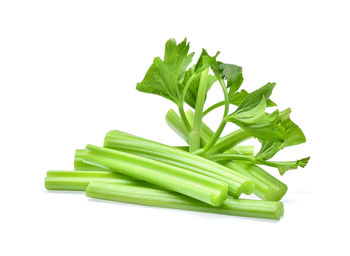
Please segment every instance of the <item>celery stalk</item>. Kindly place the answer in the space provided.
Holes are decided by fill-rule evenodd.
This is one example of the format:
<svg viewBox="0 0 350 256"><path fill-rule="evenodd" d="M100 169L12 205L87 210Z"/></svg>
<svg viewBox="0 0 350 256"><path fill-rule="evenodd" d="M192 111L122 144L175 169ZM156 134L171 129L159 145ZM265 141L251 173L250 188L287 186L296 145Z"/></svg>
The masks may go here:
<svg viewBox="0 0 350 256"><path fill-rule="evenodd" d="M252 145L238 145L233 148L233 149L237 151L243 155L253 156L254 154L254 146Z"/></svg>
<svg viewBox="0 0 350 256"><path fill-rule="evenodd" d="M233 147L237 145L243 141L248 139L252 136L244 130L243 129L239 129L234 132L227 135L219 139L214 146L205 153L205 156L208 157L214 154L227 151L229 150L234 151ZM214 132L206 125L202 123L202 132L204 135L202 141L202 142L205 146L209 141L212 136L214 136ZM186 113L187 119L191 125L194 121L194 114L192 110L187 110Z"/></svg>
<svg viewBox="0 0 350 256"><path fill-rule="evenodd" d="M254 185L250 178L214 162L204 158L173 147L145 139L126 133L115 130L107 133L104 144L105 147L114 149L138 155L158 161L173 165L182 168L220 180L227 183L229 188L229 194L233 196L237 197L242 193L251 194L254 188Z"/></svg>
<svg viewBox="0 0 350 256"><path fill-rule="evenodd" d="M243 174L249 177L253 180L255 184L255 188L253 193L262 199L269 200L279 200L283 197L287 190L287 185L277 179L258 166L253 164L245 165L246 163L235 159L234 164L241 164L240 168L236 165L229 164L225 164L225 166ZM171 123L170 127L178 133L184 132L182 130L183 124L181 119L173 110L169 110L166 118L168 124ZM204 142L215 133L207 126L204 123L202 126L203 129L201 135ZM193 112L188 111L186 114L188 115L188 119L190 123L193 121ZM226 152L231 153L238 153L231 149ZM188 134L182 133L182 137L186 138Z"/></svg>
<svg viewBox="0 0 350 256"><path fill-rule="evenodd" d="M222 152L228 151L232 153L237 153L237 152L241 146L235 146L245 140L252 137L240 128L234 133L232 133L219 139L214 147L207 152L206 151L206 155ZM177 114L174 110L170 109L167 113L166 117L166 121L169 127L179 135L184 141L189 142L189 136L186 128L181 118ZM204 123L202 123L201 140L201 145L202 147L206 145L214 134L214 132ZM185 113L191 125L194 120L194 115L193 111L189 110ZM248 155L252 155L251 147Z"/></svg>
<svg viewBox="0 0 350 256"><path fill-rule="evenodd" d="M46 189L51 190L63 190L84 191L90 182L95 182L125 184L131 184L147 186L149 185L146 182L138 181L131 177L121 174L114 173L110 172L90 171L53 171L49 170L51 171L47 171L47 175L45 179L45 185Z"/></svg>
<svg viewBox="0 0 350 256"><path fill-rule="evenodd" d="M74 164L74 170L85 171L106 171L106 169L92 165L85 163L82 161L82 157L86 154L86 150L84 149L78 149L75 151Z"/></svg>
<svg viewBox="0 0 350 256"><path fill-rule="evenodd" d="M254 164L246 163L242 161L232 161L228 163L227 162L226 166L235 170L251 178L255 183L255 189L254 193L259 197L264 200L277 201L281 200L287 191L288 188L286 184L283 183L268 173L260 167ZM267 185L267 190L266 188Z"/></svg>
<svg viewBox="0 0 350 256"><path fill-rule="evenodd" d="M178 192L215 206L218 206L226 199L228 187L227 183L181 168L146 158L112 149L103 148L91 145L87 145L86 149L88 150L83 158L83 162L109 169L115 172L121 173L150 183L162 187Z"/></svg>
<svg viewBox="0 0 350 256"><path fill-rule="evenodd" d="M199 201L171 191L164 191L159 189L147 188L139 186L120 184L102 184L91 182L86 190L86 196L94 198L129 203L142 205L195 211L229 215L279 220L283 214L283 204L279 202L227 198L221 206L217 207L213 207Z"/></svg>
<svg viewBox="0 0 350 256"><path fill-rule="evenodd" d="M92 182L108 183L115 184L132 184L139 185L140 183L139 181L133 180L114 178L94 178L84 177L80 178L76 177L46 177L45 180L45 186L47 190L59 190L80 191L84 191L91 181ZM144 185L147 183L143 182L142 184Z"/></svg>
<svg viewBox="0 0 350 256"><path fill-rule="evenodd" d="M231 150L233 151L226 151L229 152L240 154L248 156L253 156L254 154L254 146L252 145L237 145ZM189 146L176 146L174 147L188 152L189 152Z"/></svg>
<svg viewBox="0 0 350 256"><path fill-rule="evenodd" d="M54 170L51 170L47 171L47 177L67 177L86 178L111 178L135 180L135 178L121 174L108 171L68 171Z"/></svg>

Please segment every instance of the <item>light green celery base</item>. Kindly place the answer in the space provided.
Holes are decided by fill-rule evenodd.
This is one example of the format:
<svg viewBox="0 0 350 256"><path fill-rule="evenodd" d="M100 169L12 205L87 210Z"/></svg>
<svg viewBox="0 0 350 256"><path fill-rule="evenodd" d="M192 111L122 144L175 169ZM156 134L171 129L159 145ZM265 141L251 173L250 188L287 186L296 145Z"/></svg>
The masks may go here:
<svg viewBox="0 0 350 256"><path fill-rule="evenodd" d="M225 202L220 207L213 207L199 201L174 192L136 186L128 185L108 184L90 183L86 190L86 196L94 198L142 205L187 210L229 215L278 220L283 216L283 205L281 202L261 201L255 200L227 198Z"/></svg>

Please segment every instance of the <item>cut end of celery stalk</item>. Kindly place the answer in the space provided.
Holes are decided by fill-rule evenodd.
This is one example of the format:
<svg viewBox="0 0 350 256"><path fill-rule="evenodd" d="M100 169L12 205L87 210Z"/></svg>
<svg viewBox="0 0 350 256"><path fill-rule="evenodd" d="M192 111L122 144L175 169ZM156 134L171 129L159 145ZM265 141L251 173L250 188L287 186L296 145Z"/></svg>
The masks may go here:
<svg viewBox="0 0 350 256"><path fill-rule="evenodd" d="M79 171L106 171L106 169L92 165L88 164L83 162L82 159L86 154L87 153L86 149L78 149L75 151L74 164L74 170Z"/></svg>
<svg viewBox="0 0 350 256"><path fill-rule="evenodd" d="M246 181L239 187L235 196L236 197L238 198L241 194L244 194L249 195L253 193L255 186L254 182L252 180L248 180Z"/></svg>
<svg viewBox="0 0 350 256"><path fill-rule="evenodd" d="M92 171L54 171L48 170L45 180L45 186L47 190L55 190L78 191L84 191L90 182L108 183L115 184L132 184L141 185L147 187L152 187L152 185L141 181L138 181L131 177L120 174L110 172Z"/></svg>
<svg viewBox="0 0 350 256"><path fill-rule="evenodd" d="M222 205L222 203L226 200L228 192L228 186L229 185L225 184L224 189L219 192L220 193L214 194L211 198L211 204L214 206L218 206Z"/></svg>
<svg viewBox="0 0 350 256"><path fill-rule="evenodd" d="M283 183L278 186L271 186L268 190L268 191L265 195L265 196L264 200L275 201L280 201L286 193L288 189L287 185Z"/></svg>
<svg viewBox="0 0 350 256"><path fill-rule="evenodd" d="M76 179L74 180L68 180L63 178L53 177L46 177L45 180L45 188L48 190L57 190L76 191L84 191L88 185L89 183L88 181Z"/></svg>
<svg viewBox="0 0 350 256"><path fill-rule="evenodd" d="M275 217L278 221L283 215L284 217L284 206L282 202L277 202L275 216Z"/></svg>

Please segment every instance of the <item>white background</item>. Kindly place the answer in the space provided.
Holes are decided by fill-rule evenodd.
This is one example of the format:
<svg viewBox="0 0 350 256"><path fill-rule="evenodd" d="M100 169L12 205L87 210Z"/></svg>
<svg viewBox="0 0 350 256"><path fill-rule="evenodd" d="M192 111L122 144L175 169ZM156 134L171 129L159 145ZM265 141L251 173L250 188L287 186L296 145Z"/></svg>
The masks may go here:
<svg viewBox="0 0 350 256"><path fill-rule="evenodd" d="M323 253L329 255L349 255L349 164L349 74L350 44L349 29L350 19L347 1L104 1L14 1L0 1L0 140L1 171L0 200L0 255L221 255L311 255ZM179 41L188 36L193 51L199 52L203 46L212 54L221 50L220 61L242 65L245 79L243 87L251 91L267 82L278 82L272 97L281 108L291 107L293 120L300 125L307 137L307 143L281 152L277 159L286 160L312 155L308 168L291 171L281 178L289 185L289 190L283 201L285 205L285 216L280 222L154 208L96 201L86 198L83 193L47 192L44 187L45 172L49 169L72 169L74 150L89 143L101 145L105 133L113 128L177 146L183 143L165 124L164 115L173 104L160 97L141 93L135 90L155 56L162 56L165 41L172 36ZM214 129L222 110L218 110L206 120ZM223 99L219 89L214 88L208 100L212 102Z"/></svg>

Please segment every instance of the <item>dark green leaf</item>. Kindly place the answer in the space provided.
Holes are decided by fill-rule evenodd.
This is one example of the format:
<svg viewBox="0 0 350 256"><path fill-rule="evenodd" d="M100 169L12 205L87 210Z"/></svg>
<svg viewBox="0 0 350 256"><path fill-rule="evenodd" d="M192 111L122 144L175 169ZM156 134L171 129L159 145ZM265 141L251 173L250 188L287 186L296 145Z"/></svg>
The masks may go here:
<svg viewBox="0 0 350 256"><path fill-rule="evenodd" d="M190 106L193 108L195 108L197 96L198 89L200 78L201 77L198 77L194 79L191 84L187 91L185 98L185 102ZM184 84L188 81L193 74L194 74L195 66L193 66L188 70L187 70L185 75ZM211 87L217 80L215 76L209 75L208 78L208 82L207 91L209 91Z"/></svg>
<svg viewBox="0 0 350 256"><path fill-rule="evenodd" d="M274 83L269 83L254 91L247 96L238 107L236 111L233 113L238 113L242 112L249 111L249 109L255 108L260 102L262 98L265 98L265 100L269 99L276 84Z"/></svg>
<svg viewBox="0 0 350 256"><path fill-rule="evenodd" d="M178 104L180 98L180 94L179 90L184 80L186 70L188 66L192 60L194 53L188 54L189 48L189 43L187 43L186 39L179 44L178 45L174 39L169 39L166 44L165 49L164 61L158 57L154 59L153 63L147 72L142 82L137 84L137 90L148 93L156 94L166 98Z"/></svg>
<svg viewBox="0 0 350 256"><path fill-rule="evenodd" d="M279 117L279 126L283 128L285 136L283 141L279 142L261 139L262 146L260 150L256 156L257 158L266 160L271 158L279 151L286 147L297 145L304 143L306 140L305 136L302 131L290 118L291 111L289 108L280 112Z"/></svg>
<svg viewBox="0 0 350 256"><path fill-rule="evenodd" d="M202 49L202 52L195 66L195 72L199 73L206 69L206 68L210 67L210 65L214 62L216 62L216 59L220 52L217 52L215 56L209 56L205 49Z"/></svg>
<svg viewBox="0 0 350 256"><path fill-rule="evenodd" d="M212 62L214 62L216 58L219 53L212 57L208 55L206 51L203 48L201 55L198 60L196 64L186 71L184 81L181 87L183 88L191 78L192 77L197 74L201 72L210 66ZM197 96L198 88L200 80L200 76L197 76L191 83L189 87L185 96L185 101L190 107L195 108ZM209 75L208 74L207 85L207 92L215 82L217 80L215 76Z"/></svg>
<svg viewBox="0 0 350 256"><path fill-rule="evenodd" d="M219 65L219 68L221 72L223 77L226 79L227 83L227 87L230 88L231 92L233 93L237 91L240 87L243 81L242 68L242 67L231 64L225 64L223 63Z"/></svg>
<svg viewBox="0 0 350 256"><path fill-rule="evenodd" d="M243 101L249 94L246 90L242 89L242 90L238 92L232 93L229 94L229 98L230 104L232 104L238 106L243 102ZM272 100L268 99L266 101L267 107L272 107L277 106Z"/></svg>
<svg viewBox="0 0 350 256"><path fill-rule="evenodd" d="M278 125L279 119L279 113L280 112L276 111L271 114L265 112L267 106L266 101L270 96L275 85L274 83L268 83L268 84L255 91L250 94L248 94L238 107L236 111L231 114L227 117L227 120L232 122L239 126L255 137L262 139L276 141L282 141L284 137L284 130Z"/></svg>
<svg viewBox="0 0 350 256"><path fill-rule="evenodd" d="M296 169L299 167L300 167L304 168L307 164L310 158L311 157L308 157L295 161L257 161L258 164L261 164L273 167L278 168L280 175L283 175L286 171L294 169Z"/></svg>
<svg viewBox="0 0 350 256"><path fill-rule="evenodd" d="M260 141L262 145L260 150L255 157L261 159L266 160L271 158L280 150L280 146L282 145L282 142L271 141L262 139Z"/></svg>

